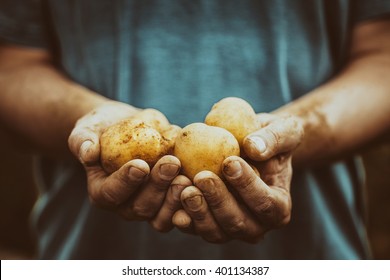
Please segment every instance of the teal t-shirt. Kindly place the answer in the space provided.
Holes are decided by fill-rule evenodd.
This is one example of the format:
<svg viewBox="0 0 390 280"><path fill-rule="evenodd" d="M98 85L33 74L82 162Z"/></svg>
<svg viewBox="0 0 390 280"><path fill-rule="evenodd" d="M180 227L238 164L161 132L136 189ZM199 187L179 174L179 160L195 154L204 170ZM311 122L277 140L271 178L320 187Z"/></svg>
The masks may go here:
<svg viewBox="0 0 390 280"><path fill-rule="evenodd" d="M183 126L192 122L201 122L215 101L227 96L239 96L250 102L257 112L269 112L303 95L333 77L344 65L352 28L359 21L388 14L390 10L390 1L315 0L311 1L192 0L172 1L39 1L5 0L0 3L0 37L9 42L47 48L54 53L60 69L75 81L101 94L142 108L151 107L161 110L171 122ZM352 159L317 168L296 171L291 185L293 206L291 222L282 229L269 232L261 243L254 245L236 241L221 245L209 244L198 237L186 235L176 230L166 233L155 232L146 222L128 222L109 212L95 208L89 204L84 170L75 162L54 162L41 157L37 162L37 174L42 193L33 212L32 223L38 235L39 257L47 259L296 259L357 259L370 257L364 222L363 193L359 161Z"/></svg>

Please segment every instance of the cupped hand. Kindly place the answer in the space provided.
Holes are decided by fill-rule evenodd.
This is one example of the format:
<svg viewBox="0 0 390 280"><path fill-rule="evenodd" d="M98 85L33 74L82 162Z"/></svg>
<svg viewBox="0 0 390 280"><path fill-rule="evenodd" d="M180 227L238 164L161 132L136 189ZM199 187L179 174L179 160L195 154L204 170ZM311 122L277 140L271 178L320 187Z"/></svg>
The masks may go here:
<svg viewBox="0 0 390 280"><path fill-rule="evenodd" d="M290 192L290 184L292 176L292 168L291 164L292 154L302 140L303 134L303 128L299 119L291 116L285 117L280 117L269 114L260 114L258 118L262 128L246 137L244 141L244 148L247 159L235 156L229 157L222 163L223 179L211 172L205 170L197 174L194 179L194 186L186 187L181 194L183 209L176 212L173 218L173 222L182 232L197 234L207 241L215 243L222 243L232 239L237 239L252 243L260 241L267 231L286 225L290 219L292 206ZM252 167L256 167L260 174L260 178Z"/></svg>
<svg viewBox="0 0 390 280"><path fill-rule="evenodd" d="M168 155L161 158L151 169L145 161L139 159L135 159L128 162L119 169L111 174L107 174L103 169L100 162L100 147L99 140L104 129L126 118L132 117L140 110L123 103L113 101L109 101L78 120L68 140L70 150L79 160L85 168L88 184L88 193L91 202L97 206L114 211L127 220L153 220L159 229L167 230L172 226L170 213L167 208L180 207L180 202L175 203L170 190L181 189L180 184L188 182L179 178L172 184L179 172L181 166L179 161L176 157Z"/></svg>

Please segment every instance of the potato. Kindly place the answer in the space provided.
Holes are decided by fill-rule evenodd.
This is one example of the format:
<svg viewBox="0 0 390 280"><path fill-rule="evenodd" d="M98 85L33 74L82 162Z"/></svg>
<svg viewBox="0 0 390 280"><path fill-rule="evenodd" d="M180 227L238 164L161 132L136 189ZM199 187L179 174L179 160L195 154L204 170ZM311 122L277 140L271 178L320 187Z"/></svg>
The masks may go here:
<svg viewBox="0 0 390 280"><path fill-rule="evenodd" d="M197 173L204 170L209 170L222 177L221 164L228 156L236 155L237 157L240 153L239 144L233 135L223 128L211 126L201 123L193 123L183 128L180 132L176 139L173 154L181 161L182 167L182 173L192 180Z"/></svg>
<svg viewBox="0 0 390 280"><path fill-rule="evenodd" d="M240 98L233 97L229 97L221 100L213 106L211 110L205 118L205 122L207 125L216 126L224 128L233 134L239 143L241 148L243 143L243 139L249 134L255 131L260 128L257 119L256 114L250 104L244 100Z"/></svg>
<svg viewBox="0 0 390 280"><path fill-rule="evenodd" d="M111 173L117 170L124 164L133 159L141 159L146 161L151 167L163 156L172 151L174 144L174 136L173 131L169 124L165 127L165 120L159 121L156 119L151 118L144 121L139 119L138 120L138 114L136 117L124 120L110 127L104 131L100 138L101 152L101 163L103 168L106 172ZM159 125L161 130L161 123L165 128L165 134L171 138L166 138L156 129L151 125Z"/></svg>
<svg viewBox="0 0 390 280"><path fill-rule="evenodd" d="M170 129L170 124L168 120L165 116L164 114L157 110L152 108L148 108L141 111L134 116L134 119L142 120L145 124L150 126L152 127L161 133L166 130Z"/></svg>
<svg viewBox="0 0 390 280"><path fill-rule="evenodd" d="M169 149L168 149L171 153L174 145L174 141L178 133L182 129L176 125L171 125L166 117L161 112L157 110L152 108L148 108L141 111L134 116L133 119L143 121L145 124L150 126L157 130L161 135L164 139L168 140Z"/></svg>

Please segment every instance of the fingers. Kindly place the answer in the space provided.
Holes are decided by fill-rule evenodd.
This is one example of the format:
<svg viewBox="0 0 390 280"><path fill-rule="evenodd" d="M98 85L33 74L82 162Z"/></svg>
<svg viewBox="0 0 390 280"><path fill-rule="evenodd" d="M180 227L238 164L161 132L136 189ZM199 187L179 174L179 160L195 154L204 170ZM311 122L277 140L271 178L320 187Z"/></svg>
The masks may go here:
<svg viewBox="0 0 390 280"><path fill-rule="evenodd" d="M173 227L172 221L173 217L178 210L182 207L180 197L182 192L184 188L191 185L192 183L188 178L182 175L179 175L173 180L171 184L166 195L165 200L159 211L156 216L152 219L150 223L155 230L162 232L166 232L170 231ZM179 217L179 223L184 220ZM185 229L189 224L184 223Z"/></svg>
<svg viewBox="0 0 390 280"><path fill-rule="evenodd" d="M150 173L149 180L144 184L135 197L125 204L121 205L120 210L121 215L127 219L134 219L149 220L155 216L162 205L164 201L166 193L173 180L178 175L181 166L180 162L176 157L168 155L161 158L154 166Z"/></svg>
<svg viewBox="0 0 390 280"><path fill-rule="evenodd" d="M289 222L291 213L291 201L288 187L283 185L269 186L259 177L256 174L250 166L240 157L233 156L226 159L223 164L223 174L229 185L235 189L238 194L254 215L256 215L261 222L261 223L271 227L278 227L284 225Z"/></svg>
<svg viewBox="0 0 390 280"><path fill-rule="evenodd" d="M119 205L129 199L129 198L147 178L150 171L148 164L142 160L136 159L127 163L118 170L109 176L99 167L88 167L87 177L89 182L88 186L88 190L91 200L96 204L100 206L110 207Z"/></svg>
<svg viewBox="0 0 390 280"><path fill-rule="evenodd" d="M257 114L256 115L257 118L256 118L258 125L259 128L263 127L267 125L273 121L277 120L280 117L274 114L264 113L259 113Z"/></svg>
<svg viewBox="0 0 390 280"><path fill-rule="evenodd" d="M127 163L115 172L108 176L106 172L102 169L100 162L100 146L99 139L102 129L106 125L101 116L102 112L96 110L86 115L77 122L68 139L68 143L70 150L79 160L83 164L86 171L88 182L88 191L90 199L96 206L107 208L111 208L122 203L128 199L144 181L150 171L148 166L143 160L134 160ZM101 111L108 110L103 108Z"/></svg>
<svg viewBox="0 0 390 280"><path fill-rule="evenodd" d="M102 132L105 128L123 119L133 116L138 110L138 109L116 101L105 101L104 104L98 107L78 120L68 139L68 145L71 152L86 166L94 165L99 163L100 151L99 139Z"/></svg>
<svg viewBox="0 0 390 280"><path fill-rule="evenodd" d="M86 166L90 166L94 164L99 162L100 154L99 136L98 132L96 132L88 128L84 127L76 127L72 132L68 139L68 145L71 152L79 159L82 164Z"/></svg>
<svg viewBox="0 0 390 280"><path fill-rule="evenodd" d="M287 153L293 151L300 143L303 137L303 126L301 122L298 118L290 116L291 117L277 118L270 121L268 117L264 122L265 126L253 133L248 135L243 142L244 150L246 155L253 160L260 161L266 160L280 153Z"/></svg>
<svg viewBox="0 0 390 280"><path fill-rule="evenodd" d="M261 179L269 186L282 186L289 192L292 175L292 166L291 164L292 158L291 154L281 153L265 161L257 162L251 162L257 170L261 170ZM260 175L256 173L258 176Z"/></svg>
<svg viewBox="0 0 390 280"><path fill-rule="evenodd" d="M219 226L210 211L201 191L197 187L191 186L184 189L181 195L181 199L183 203L183 208L191 218L192 225L195 232L207 241L215 243L219 243L226 242L228 239L226 235ZM180 228L180 224L176 226ZM188 224L184 226L188 228Z"/></svg>
<svg viewBox="0 0 390 280"><path fill-rule="evenodd" d="M180 163L178 159L172 156L166 156L159 160L151 170L146 162L139 159L128 162L115 172L109 175L102 169L100 162L100 145L99 138L104 129L119 121L134 115L139 109L118 102L108 102L92 111L77 121L76 125L68 139L69 148L85 167L88 180L88 189L90 200L98 206L108 208L116 211L127 219L149 220L157 214L164 201L168 189L173 179L178 175L180 168ZM187 183L181 182L183 186L178 185L172 186L164 207L158 219L162 224L155 225L162 230L168 230L163 226L167 225L171 226L172 222L167 223L167 217L171 218L180 206L178 195Z"/></svg>
<svg viewBox="0 0 390 280"><path fill-rule="evenodd" d="M174 215L172 218L172 223L181 231L188 234L195 234L195 232L191 218L183 209L179 209Z"/></svg>
<svg viewBox="0 0 390 280"><path fill-rule="evenodd" d="M227 188L223 181L216 175L208 171L203 171L196 175L194 179L195 184L202 192L207 202L208 206L216 220L225 233L231 238L243 240L249 242L257 242L263 235L265 231L263 227L259 224L250 212L241 204L239 204L232 194Z"/></svg>

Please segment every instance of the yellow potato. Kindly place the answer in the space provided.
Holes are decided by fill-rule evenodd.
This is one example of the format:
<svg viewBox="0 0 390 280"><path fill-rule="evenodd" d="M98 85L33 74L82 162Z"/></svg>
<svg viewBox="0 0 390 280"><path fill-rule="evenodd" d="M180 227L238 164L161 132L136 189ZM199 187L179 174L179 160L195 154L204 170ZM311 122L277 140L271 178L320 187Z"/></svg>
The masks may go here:
<svg viewBox="0 0 390 280"><path fill-rule="evenodd" d="M101 164L106 172L111 173L117 170L124 164L133 159L141 159L146 161L151 167L163 156L167 154L173 145L169 140L165 138L153 127L138 119L132 118L120 122L112 126L105 130L100 139L101 151Z"/></svg>
<svg viewBox="0 0 390 280"><path fill-rule="evenodd" d="M255 131L260 128L258 124L256 114L250 104L244 100L240 98L233 97L229 97L221 100L213 106L211 110L208 114L205 119L205 123L208 125L220 127L224 128L233 134L239 143L242 148L243 139L249 134Z"/></svg>
<svg viewBox="0 0 390 280"><path fill-rule="evenodd" d="M133 117L135 119L142 120L145 124L150 126L152 127L161 133L166 130L170 129L170 124L168 120L165 116L164 114L157 110L152 108L142 110Z"/></svg>
<svg viewBox="0 0 390 280"><path fill-rule="evenodd" d="M183 128L175 140L174 155L181 161L182 167L182 173L192 180L197 173L204 170L209 170L221 177L222 176L221 165L225 158L234 155L238 156L240 153L239 144L233 135L225 129L208 125L201 123L193 123Z"/></svg>

